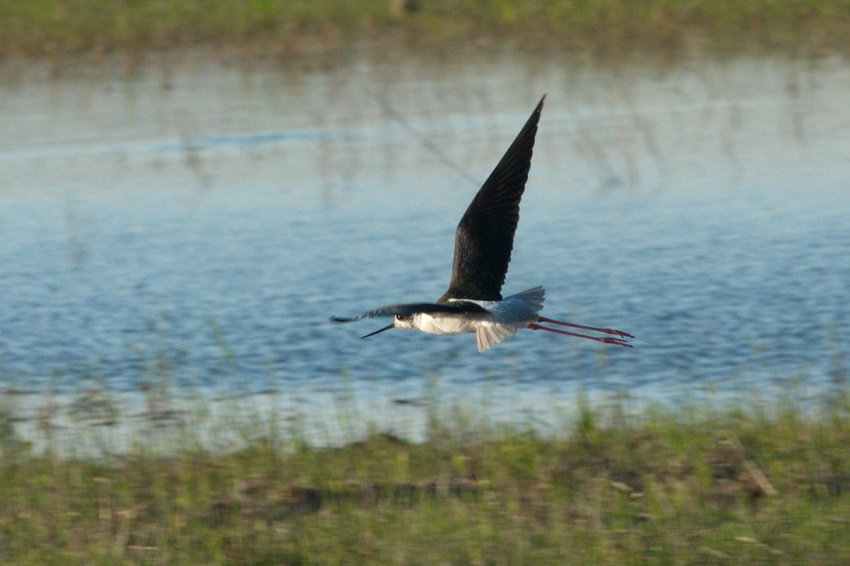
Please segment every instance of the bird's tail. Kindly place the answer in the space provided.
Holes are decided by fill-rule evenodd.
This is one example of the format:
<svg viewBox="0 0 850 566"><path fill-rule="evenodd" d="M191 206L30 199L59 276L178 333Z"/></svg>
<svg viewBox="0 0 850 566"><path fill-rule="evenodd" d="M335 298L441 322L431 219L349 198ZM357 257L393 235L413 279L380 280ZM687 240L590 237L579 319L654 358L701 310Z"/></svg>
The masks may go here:
<svg viewBox="0 0 850 566"><path fill-rule="evenodd" d="M538 313L542 308L545 297L545 291L542 285L508 297L494 304L487 304L493 318L486 323L480 324L477 329L477 343L479 352L483 352L529 324L537 322L539 317Z"/></svg>
<svg viewBox="0 0 850 566"><path fill-rule="evenodd" d="M536 322L538 317L537 313L542 309L545 298L545 290L541 285L507 297L500 301L495 313L495 318L504 320L519 321L528 320L528 322Z"/></svg>

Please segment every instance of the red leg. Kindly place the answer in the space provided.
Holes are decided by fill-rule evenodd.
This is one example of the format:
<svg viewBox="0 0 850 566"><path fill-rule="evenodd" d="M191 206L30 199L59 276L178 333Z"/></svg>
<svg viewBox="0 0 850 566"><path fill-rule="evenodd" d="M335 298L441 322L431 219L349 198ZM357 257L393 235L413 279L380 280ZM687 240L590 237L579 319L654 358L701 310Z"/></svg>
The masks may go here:
<svg viewBox="0 0 850 566"><path fill-rule="evenodd" d="M634 338L634 336L628 333L622 331L604 328L591 327L570 323L555 320L544 317L539 317L537 322L542 322L583 329L593 331L616 335L622 338Z"/></svg>
<svg viewBox="0 0 850 566"><path fill-rule="evenodd" d="M541 326L535 323L531 323L526 327L533 330L543 330L555 333L582 338L588 339L604 343L618 345L626 347L633 347L622 338L596 337L587 335L553 329ZM624 332L625 336L631 336L625 333Z"/></svg>

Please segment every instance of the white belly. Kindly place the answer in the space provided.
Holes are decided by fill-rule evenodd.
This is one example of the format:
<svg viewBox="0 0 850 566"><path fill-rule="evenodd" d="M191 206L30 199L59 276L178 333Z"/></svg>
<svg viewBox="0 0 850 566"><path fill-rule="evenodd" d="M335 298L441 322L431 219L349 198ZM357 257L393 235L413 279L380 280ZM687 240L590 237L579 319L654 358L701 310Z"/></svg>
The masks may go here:
<svg viewBox="0 0 850 566"><path fill-rule="evenodd" d="M413 326L416 329L428 333L442 335L465 333L473 333L482 322L481 320L471 319L467 317L441 316L435 317L426 313L418 313L414 315Z"/></svg>

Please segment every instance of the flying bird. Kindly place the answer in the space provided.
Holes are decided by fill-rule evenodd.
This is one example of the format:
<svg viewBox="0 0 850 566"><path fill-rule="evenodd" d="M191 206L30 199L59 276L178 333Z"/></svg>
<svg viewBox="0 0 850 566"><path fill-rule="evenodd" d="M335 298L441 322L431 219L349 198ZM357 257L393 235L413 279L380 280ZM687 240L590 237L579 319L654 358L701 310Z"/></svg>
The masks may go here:
<svg viewBox="0 0 850 566"><path fill-rule="evenodd" d="M580 325L539 316L544 300L545 289L540 286L503 298L501 292L511 257L515 232L519 218L519 206L529 173L539 118L545 98L545 94L507 151L469 205L456 230L453 266L448 291L434 303L414 303L385 306L353 317L332 317L334 322L346 322L377 317L394 317L392 324L361 337L365 338L393 328L410 329L440 335L475 333L479 352L483 352L522 329L542 330L631 348L627 340L633 335L618 330ZM608 335L597 336L546 327L539 323L553 324Z"/></svg>

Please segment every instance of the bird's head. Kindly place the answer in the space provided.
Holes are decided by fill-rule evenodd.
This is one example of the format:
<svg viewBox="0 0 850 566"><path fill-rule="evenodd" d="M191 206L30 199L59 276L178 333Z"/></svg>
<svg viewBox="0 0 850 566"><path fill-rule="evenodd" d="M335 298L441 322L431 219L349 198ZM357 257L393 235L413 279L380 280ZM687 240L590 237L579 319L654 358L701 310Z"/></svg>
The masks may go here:
<svg viewBox="0 0 850 566"><path fill-rule="evenodd" d="M396 315L394 319L393 326L397 328L404 329L413 329L414 327L413 323L415 315Z"/></svg>

